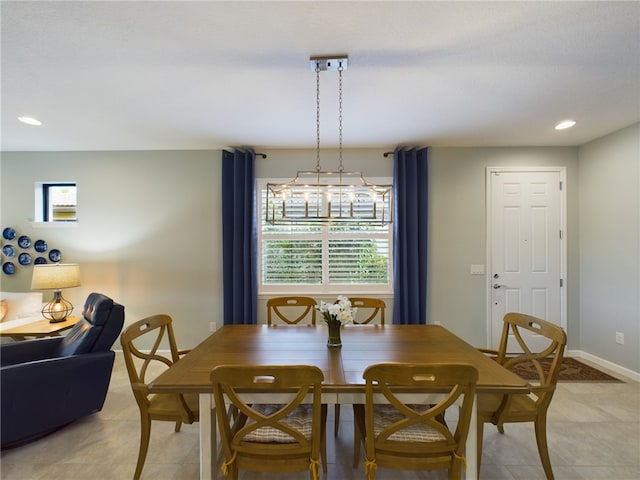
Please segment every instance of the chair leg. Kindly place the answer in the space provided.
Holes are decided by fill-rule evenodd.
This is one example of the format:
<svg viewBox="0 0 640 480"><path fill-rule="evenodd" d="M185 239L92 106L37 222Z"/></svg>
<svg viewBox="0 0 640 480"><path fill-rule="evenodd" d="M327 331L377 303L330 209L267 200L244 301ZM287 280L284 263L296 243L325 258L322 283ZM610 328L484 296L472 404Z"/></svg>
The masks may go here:
<svg viewBox="0 0 640 480"><path fill-rule="evenodd" d="M541 415L534 423L536 438L539 454L547 480L554 480L549 454L546 433L546 415Z"/></svg>
<svg viewBox="0 0 640 480"><path fill-rule="evenodd" d="M334 429L334 436L337 436L339 428L340 410L341 405L339 404L335 404L335 410Z"/></svg>
<svg viewBox="0 0 640 480"><path fill-rule="evenodd" d="M320 448L320 452L322 467L323 472L326 473L327 471L327 464L326 443L326 438L324 435L323 437Z"/></svg>
<svg viewBox="0 0 640 480"><path fill-rule="evenodd" d="M139 451L137 463L135 472L133 478L135 480L139 480L142 472L147 455L150 437L151 425L151 419L146 415L141 414L141 431Z"/></svg>
<svg viewBox="0 0 640 480"><path fill-rule="evenodd" d="M354 418L354 445L353 468L357 468L359 464L361 446L364 439L365 426L364 421L364 405L360 404L353 404Z"/></svg>
<svg viewBox="0 0 640 480"><path fill-rule="evenodd" d="M354 420L354 443L353 464L353 468L357 468L359 464L360 454L360 450L362 438L358 426Z"/></svg>
<svg viewBox="0 0 640 480"><path fill-rule="evenodd" d="M321 434L320 453L323 472L326 473L327 471L327 465L326 442L326 428L327 408L327 404L321 404Z"/></svg>
<svg viewBox="0 0 640 480"><path fill-rule="evenodd" d="M478 415L477 426L477 473L479 477L480 471L482 455L483 445L483 438L484 422L482 418Z"/></svg>
<svg viewBox="0 0 640 480"><path fill-rule="evenodd" d="M181 429L182 422L180 421L176 421L175 428L174 427L174 432L179 432Z"/></svg>
<svg viewBox="0 0 640 480"><path fill-rule="evenodd" d="M454 458L451 463L451 465L449 469L448 470L448 480L461 480L462 476L462 463L461 461Z"/></svg>
<svg viewBox="0 0 640 480"><path fill-rule="evenodd" d="M234 461L234 463L233 464L229 466L227 480L238 480L239 471L237 466Z"/></svg>

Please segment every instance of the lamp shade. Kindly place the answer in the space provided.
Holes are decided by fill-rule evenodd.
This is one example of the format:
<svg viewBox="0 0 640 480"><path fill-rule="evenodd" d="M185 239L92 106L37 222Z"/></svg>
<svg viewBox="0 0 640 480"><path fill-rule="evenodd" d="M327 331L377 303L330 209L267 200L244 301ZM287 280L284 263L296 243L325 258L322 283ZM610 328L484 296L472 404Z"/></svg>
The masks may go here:
<svg viewBox="0 0 640 480"><path fill-rule="evenodd" d="M51 265L34 265L31 287L32 290L39 290L54 289L59 290L65 288L80 286L79 264L53 264Z"/></svg>

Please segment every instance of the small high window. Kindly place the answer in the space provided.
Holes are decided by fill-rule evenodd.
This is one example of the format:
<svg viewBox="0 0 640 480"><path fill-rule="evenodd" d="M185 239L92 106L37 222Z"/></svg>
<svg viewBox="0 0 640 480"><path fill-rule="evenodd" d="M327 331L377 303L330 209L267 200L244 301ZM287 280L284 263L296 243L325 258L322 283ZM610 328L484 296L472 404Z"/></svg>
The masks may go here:
<svg viewBox="0 0 640 480"><path fill-rule="evenodd" d="M77 187L75 183L67 182L38 182L35 190L36 208L34 221L38 222L77 222Z"/></svg>

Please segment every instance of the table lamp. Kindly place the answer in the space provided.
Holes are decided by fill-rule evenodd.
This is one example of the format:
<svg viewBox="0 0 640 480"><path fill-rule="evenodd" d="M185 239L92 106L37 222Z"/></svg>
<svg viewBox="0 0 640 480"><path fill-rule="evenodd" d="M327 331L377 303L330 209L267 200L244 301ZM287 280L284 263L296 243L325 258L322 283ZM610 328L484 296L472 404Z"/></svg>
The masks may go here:
<svg viewBox="0 0 640 480"><path fill-rule="evenodd" d="M54 264L50 265L34 265L31 287L32 290L41 290L54 289L54 294L53 299L42 308L42 313L45 318L49 319L50 323L55 323L64 321L74 309L72 303L62 297L61 289L64 288L76 287L80 285L79 265L75 264Z"/></svg>

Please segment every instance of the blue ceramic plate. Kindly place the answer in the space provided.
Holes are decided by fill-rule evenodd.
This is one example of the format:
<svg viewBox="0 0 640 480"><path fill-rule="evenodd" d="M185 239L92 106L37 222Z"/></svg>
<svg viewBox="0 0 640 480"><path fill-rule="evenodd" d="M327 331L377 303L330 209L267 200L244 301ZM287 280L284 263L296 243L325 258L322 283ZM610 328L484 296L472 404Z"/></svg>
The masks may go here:
<svg viewBox="0 0 640 480"><path fill-rule="evenodd" d="M15 256L16 251L14 246L9 244L5 245L4 245L2 249L2 253L7 257L11 257Z"/></svg>
<svg viewBox="0 0 640 480"><path fill-rule="evenodd" d="M10 227L6 227L3 231L3 237L7 240L12 240L15 238L16 234L16 230Z"/></svg>
<svg viewBox="0 0 640 480"><path fill-rule="evenodd" d="M37 257L34 261L35 266L36 265L47 264L47 259L43 257L39 256L41 257Z"/></svg>
<svg viewBox="0 0 640 480"><path fill-rule="evenodd" d="M41 253L46 251L48 247L46 241L39 239L34 243L34 247L35 251Z"/></svg>
<svg viewBox="0 0 640 480"><path fill-rule="evenodd" d="M6 262L2 265L2 269L5 274L10 275L14 274L15 272L15 265L11 262Z"/></svg>
<svg viewBox="0 0 640 480"><path fill-rule="evenodd" d="M26 253L22 253L18 256L18 260L21 266L22 264L23 266L31 264L32 259L30 254Z"/></svg>
<svg viewBox="0 0 640 480"><path fill-rule="evenodd" d="M57 249L52 249L49 253L49 259L53 262L59 262L61 259L61 252Z"/></svg>
<svg viewBox="0 0 640 480"><path fill-rule="evenodd" d="M18 244L21 248L26 249L30 247L31 245L31 240L28 236L24 235L22 236L20 236L18 240Z"/></svg>

